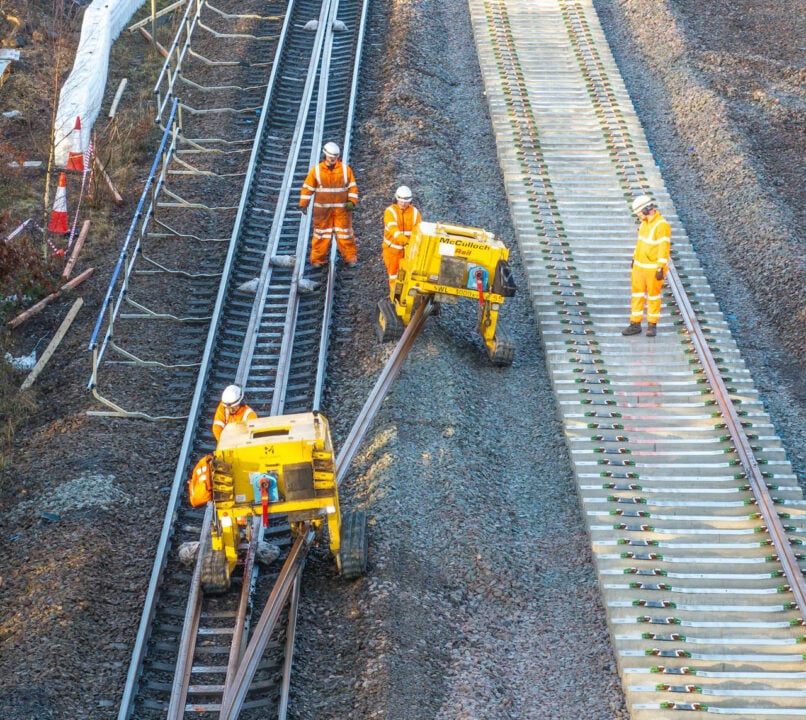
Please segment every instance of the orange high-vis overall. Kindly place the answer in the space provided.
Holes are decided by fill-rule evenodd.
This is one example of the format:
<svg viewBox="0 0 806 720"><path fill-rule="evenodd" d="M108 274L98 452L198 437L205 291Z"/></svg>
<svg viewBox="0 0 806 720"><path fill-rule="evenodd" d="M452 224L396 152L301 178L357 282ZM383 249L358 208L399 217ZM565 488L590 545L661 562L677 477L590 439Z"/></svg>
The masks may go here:
<svg viewBox="0 0 806 720"><path fill-rule="evenodd" d="M658 268L662 268L664 279L668 268L671 243L671 230L668 223L657 210L650 220L643 219L638 230L638 236L633 258L633 266L631 276L632 293L630 323L642 323L645 301L647 308L647 322L655 324L659 321L661 310L663 279L659 280L655 277Z"/></svg>
<svg viewBox="0 0 806 720"><path fill-rule="evenodd" d="M382 249L383 260L387 270L390 288L394 287L397 277L400 260L404 254L404 250L410 238L412 230L421 222L421 214L412 204L403 210L396 202L385 209L384 216L384 237Z"/></svg>
<svg viewBox="0 0 806 720"><path fill-rule="evenodd" d="M223 405L220 401L215 412L212 428L212 431L217 442L224 428L228 423L235 422L244 421L258 418L257 414L247 405L241 405L234 413Z"/></svg>
<svg viewBox="0 0 806 720"><path fill-rule="evenodd" d="M313 230L311 242L310 262L314 265L327 263L331 239L335 235L337 247L345 262L357 262L357 252L352 225L352 214L345 208L348 200L358 205L358 188L351 168L338 160L331 170L323 160L310 170L301 189L299 203L301 208L306 208L313 198L313 211L312 218Z"/></svg>

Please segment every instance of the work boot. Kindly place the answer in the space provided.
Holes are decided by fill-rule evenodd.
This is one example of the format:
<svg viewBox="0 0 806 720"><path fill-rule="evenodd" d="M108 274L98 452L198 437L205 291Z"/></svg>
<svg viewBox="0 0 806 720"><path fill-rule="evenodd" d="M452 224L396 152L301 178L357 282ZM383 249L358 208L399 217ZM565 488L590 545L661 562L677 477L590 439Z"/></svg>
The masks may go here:
<svg viewBox="0 0 806 720"><path fill-rule="evenodd" d="M640 334L642 331L642 327L640 322L638 323L631 322L628 326L621 331L623 335L627 336Z"/></svg>
<svg viewBox="0 0 806 720"><path fill-rule="evenodd" d="M656 327L656 323L648 323L646 332L646 336L649 337L655 337L657 334Z"/></svg>

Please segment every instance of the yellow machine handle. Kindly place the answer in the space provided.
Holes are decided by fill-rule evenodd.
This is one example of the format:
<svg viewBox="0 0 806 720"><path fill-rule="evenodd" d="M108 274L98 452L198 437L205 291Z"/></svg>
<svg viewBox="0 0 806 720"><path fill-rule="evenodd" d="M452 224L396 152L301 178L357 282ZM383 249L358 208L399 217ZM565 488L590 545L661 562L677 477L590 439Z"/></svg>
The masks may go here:
<svg viewBox="0 0 806 720"><path fill-rule="evenodd" d="M479 240L486 241L487 237L487 233L482 229L455 225L448 223L438 222L435 227L437 233Z"/></svg>
<svg viewBox="0 0 806 720"><path fill-rule="evenodd" d="M283 437L288 436L291 430L291 426L276 427L265 429L254 430L250 432L250 437L253 439L260 439L276 437Z"/></svg>

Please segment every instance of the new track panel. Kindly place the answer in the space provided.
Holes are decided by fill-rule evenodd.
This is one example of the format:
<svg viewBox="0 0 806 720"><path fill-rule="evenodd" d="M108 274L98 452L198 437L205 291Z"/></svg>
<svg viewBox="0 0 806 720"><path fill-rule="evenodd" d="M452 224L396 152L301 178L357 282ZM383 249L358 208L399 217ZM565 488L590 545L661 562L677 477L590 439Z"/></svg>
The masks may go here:
<svg viewBox="0 0 806 720"><path fill-rule="evenodd" d="M674 208L590 2L547 0L469 0L475 37L511 211L583 505L628 707L634 720L666 720L697 712L756 719L806 716L806 668L803 620L803 555L799 552L806 528L803 494ZM629 202L641 193L651 194L671 226L673 268L664 287L664 304L656 338L620 335L629 318L629 269L637 231ZM730 434L730 419L738 417L742 433ZM708 379L712 367L722 379ZM720 401L732 407L725 416Z"/></svg>

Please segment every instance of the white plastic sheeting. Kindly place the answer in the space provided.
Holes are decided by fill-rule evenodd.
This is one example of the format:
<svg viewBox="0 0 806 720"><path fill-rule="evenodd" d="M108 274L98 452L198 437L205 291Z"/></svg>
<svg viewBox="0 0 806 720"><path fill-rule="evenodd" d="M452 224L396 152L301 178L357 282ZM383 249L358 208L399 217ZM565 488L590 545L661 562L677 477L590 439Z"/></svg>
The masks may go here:
<svg viewBox="0 0 806 720"><path fill-rule="evenodd" d="M115 40L144 0L94 0L85 11L80 39L73 68L60 93L55 132L55 161L58 166L65 167L73 143L72 134L77 116L81 119L81 148L86 150L94 122L100 111L107 79L109 55Z"/></svg>

